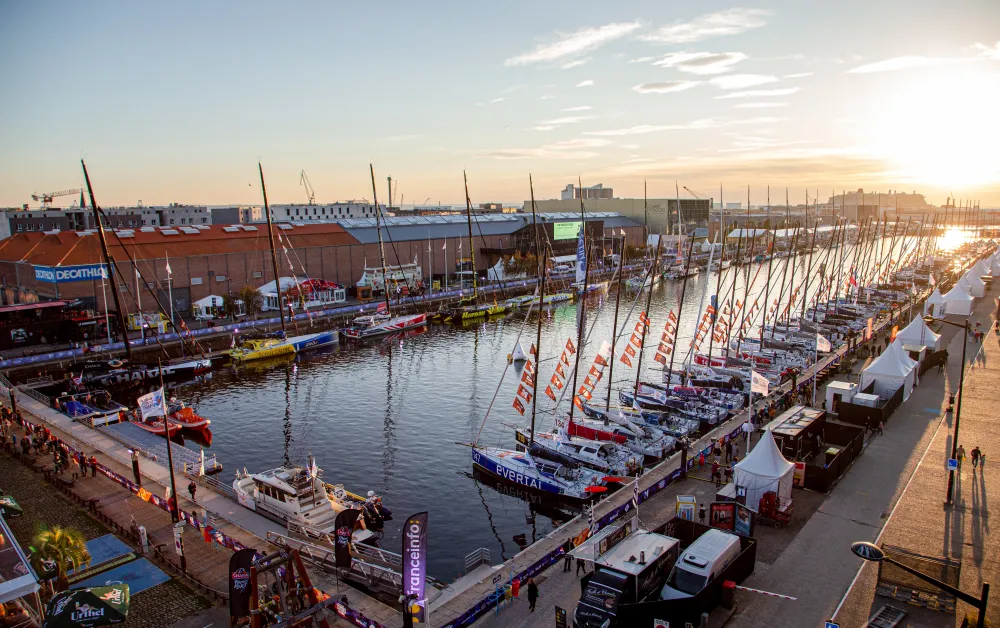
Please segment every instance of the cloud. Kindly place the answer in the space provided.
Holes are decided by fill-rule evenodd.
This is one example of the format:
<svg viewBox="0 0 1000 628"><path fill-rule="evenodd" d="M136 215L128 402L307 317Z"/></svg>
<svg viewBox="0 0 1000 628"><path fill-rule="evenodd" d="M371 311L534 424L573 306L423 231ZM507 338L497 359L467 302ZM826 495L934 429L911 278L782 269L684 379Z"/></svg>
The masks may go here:
<svg viewBox="0 0 1000 628"><path fill-rule="evenodd" d="M543 100L550 100L555 98L555 96L549 95L543 95L538 99Z"/></svg>
<svg viewBox="0 0 1000 628"><path fill-rule="evenodd" d="M598 27L586 28L570 33L563 33L557 34L558 39L551 43L538 45L534 50L504 60L504 66L515 66L551 62L593 51L607 43L625 36L642 26L638 21L620 23L611 23Z"/></svg>
<svg viewBox="0 0 1000 628"><path fill-rule="evenodd" d="M579 88L584 87L594 86L594 81L590 79L587 79L582 81L575 85Z"/></svg>
<svg viewBox="0 0 1000 628"><path fill-rule="evenodd" d="M573 124L592 119L595 116L568 116L539 122L540 125L550 125L554 126L568 124Z"/></svg>
<svg viewBox="0 0 1000 628"><path fill-rule="evenodd" d="M599 131L584 132L585 135L598 136L625 136L640 135L670 130L678 130L684 128L682 125L637 125L631 127Z"/></svg>
<svg viewBox="0 0 1000 628"><path fill-rule="evenodd" d="M593 108L590 106L577 106L571 107L561 109L562 112L570 112L587 111Z"/></svg>
<svg viewBox="0 0 1000 628"><path fill-rule="evenodd" d="M811 76L815 73L812 72L804 72L802 73L798 73L785 75L781 78L787 79L791 79L800 78Z"/></svg>
<svg viewBox="0 0 1000 628"><path fill-rule="evenodd" d="M702 52L679 52L668 54L652 65L663 67L676 68L680 71L702 75L719 74L730 71L732 66L748 58L746 54L739 52L716 53Z"/></svg>
<svg viewBox="0 0 1000 628"><path fill-rule="evenodd" d="M648 56L644 56L629 60L629 64L640 63L647 63L654 60L656 57Z"/></svg>
<svg viewBox="0 0 1000 628"><path fill-rule="evenodd" d="M489 104L492 104L501 102L506 100L506 97L499 97L489 101Z"/></svg>
<svg viewBox="0 0 1000 628"><path fill-rule="evenodd" d="M802 89L799 87L794 87L790 88L784 88L765 90L753 90L734 92L716 97L716 99L743 98L752 97L760 97L783 96L794 94Z"/></svg>
<svg viewBox="0 0 1000 628"><path fill-rule="evenodd" d="M755 9L734 8L726 10L702 15L688 22L677 23L661 27L651 34L639 37L645 41L668 44L678 44L696 42L712 37L739 34L765 25L770 12L765 10Z"/></svg>
<svg viewBox="0 0 1000 628"><path fill-rule="evenodd" d="M942 59L919 56L901 56L873 63L867 64L850 69L847 73L871 73L892 71L915 68L926 67L943 63Z"/></svg>
<svg viewBox="0 0 1000 628"><path fill-rule="evenodd" d="M715 77L708 82L716 86L726 90L735 89L744 89L749 87L771 83L780 81L777 77L772 75L740 74Z"/></svg>
<svg viewBox="0 0 1000 628"><path fill-rule="evenodd" d="M736 108L769 108L784 107L788 106L788 103L782 102L752 102L750 103L740 103L733 106Z"/></svg>
<svg viewBox="0 0 1000 628"><path fill-rule="evenodd" d="M552 125L539 125L534 127L533 128L532 126L530 130L541 131L549 131L555 129L556 127Z"/></svg>
<svg viewBox="0 0 1000 628"><path fill-rule="evenodd" d="M408 140L415 139L419 136L416 134L406 134L404 135L391 136L385 139L391 142L407 141Z"/></svg>
<svg viewBox="0 0 1000 628"><path fill-rule="evenodd" d="M992 46L990 46L979 43L975 44L974 48L979 54L981 56L991 59L1000 60L1000 41L998 41Z"/></svg>
<svg viewBox="0 0 1000 628"><path fill-rule="evenodd" d="M589 57L579 59L568 62L560 66L560 69L566 70L582 66L588 63L592 59Z"/></svg>
<svg viewBox="0 0 1000 628"><path fill-rule="evenodd" d="M587 159L595 157L599 154L592 150L585 150L608 146L612 143L608 140L589 138L578 138L578 139L558 141L535 148L521 148L499 149L484 154L488 157L504 160L512 160L538 158L549 159Z"/></svg>
<svg viewBox="0 0 1000 628"><path fill-rule="evenodd" d="M701 84L701 81L668 81L664 82L646 83L634 86L633 90L641 94L657 93L661 94L685 91Z"/></svg>
<svg viewBox="0 0 1000 628"><path fill-rule="evenodd" d="M639 144L623 144L622 143L621 148L631 150L635 150L639 148Z"/></svg>
<svg viewBox="0 0 1000 628"><path fill-rule="evenodd" d="M770 117L760 117L749 119L726 119L708 118L698 119L684 124L662 125L639 125L617 129L584 132L584 135L593 136L634 136L666 131L683 130L701 130L719 128L736 125L749 124L768 124L784 120L784 118Z"/></svg>

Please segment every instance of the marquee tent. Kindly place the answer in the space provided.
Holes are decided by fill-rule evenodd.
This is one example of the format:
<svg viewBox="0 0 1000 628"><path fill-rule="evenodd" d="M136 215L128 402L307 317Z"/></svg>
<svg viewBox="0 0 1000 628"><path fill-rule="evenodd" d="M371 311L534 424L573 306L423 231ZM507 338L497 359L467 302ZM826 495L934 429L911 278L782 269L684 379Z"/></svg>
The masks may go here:
<svg viewBox="0 0 1000 628"><path fill-rule="evenodd" d="M958 282L967 288L967 292L973 297L985 297L985 284L980 278L979 274L973 269L966 273L966 275Z"/></svg>
<svg viewBox="0 0 1000 628"><path fill-rule="evenodd" d="M907 400L916 380L916 362L908 356L897 339L889 345L885 351L861 372L861 389L864 390L874 382L873 393L884 399L891 397L899 387L903 386L903 401Z"/></svg>
<svg viewBox="0 0 1000 628"><path fill-rule="evenodd" d="M945 314L945 308L946 302L939 290L936 287L932 294L927 299L924 306L924 314L937 318L943 317Z"/></svg>
<svg viewBox="0 0 1000 628"><path fill-rule="evenodd" d="M780 452L770 430L765 430L760 440L743 460L735 465L734 483L737 489L746 489L746 506L756 510L762 496L769 491L774 491L778 496L780 504L791 500L794 464L785 459Z"/></svg>
<svg viewBox="0 0 1000 628"><path fill-rule="evenodd" d="M941 336L932 331L927 325L922 317L918 316L913 319L907 327L900 331L896 336L896 340L905 344L912 344L930 347L932 351L936 351L940 350L941 340Z"/></svg>
<svg viewBox="0 0 1000 628"><path fill-rule="evenodd" d="M961 280L943 297L945 301L945 312L948 314L954 314L966 316L971 315L973 307L973 297L963 289Z"/></svg>
<svg viewBox="0 0 1000 628"><path fill-rule="evenodd" d="M993 254L988 260L991 273L990 274L994 277L1000 277L1000 261L997 257L997 254Z"/></svg>

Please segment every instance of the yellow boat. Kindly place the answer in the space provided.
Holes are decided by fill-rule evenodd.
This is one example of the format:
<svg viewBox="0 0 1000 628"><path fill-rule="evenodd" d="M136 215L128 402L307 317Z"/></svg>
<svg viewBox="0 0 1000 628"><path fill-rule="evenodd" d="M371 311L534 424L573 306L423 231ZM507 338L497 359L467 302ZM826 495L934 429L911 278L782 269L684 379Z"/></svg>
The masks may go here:
<svg viewBox="0 0 1000 628"><path fill-rule="evenodd" d="M242 345L229 351L230 356L234 362L244 362L295 353L295 346L285 339L271 338L263 339L248 339L243 341Z"/></svg>
<svg viewBox="0 0 1000 628"><path fill-rule="evenodd" d="M495 304L489 305L471 306L454 310L445 318L445 322L461 321L477 319L505 313L510 309L510 305L493 303Z"/></svg>

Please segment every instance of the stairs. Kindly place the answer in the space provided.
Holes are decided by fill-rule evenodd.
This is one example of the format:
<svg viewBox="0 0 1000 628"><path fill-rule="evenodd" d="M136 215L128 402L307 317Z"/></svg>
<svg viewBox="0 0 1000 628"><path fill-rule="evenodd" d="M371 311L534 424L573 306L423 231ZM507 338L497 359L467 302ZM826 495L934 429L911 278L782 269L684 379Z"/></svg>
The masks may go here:
<svg viewBox="0 0 1000 628"><path fill-rule="evenodd" d="M867 624L868 628L893 628L899 624L905 616L906 612L889 605L883 605L869 620Z"/></svg>

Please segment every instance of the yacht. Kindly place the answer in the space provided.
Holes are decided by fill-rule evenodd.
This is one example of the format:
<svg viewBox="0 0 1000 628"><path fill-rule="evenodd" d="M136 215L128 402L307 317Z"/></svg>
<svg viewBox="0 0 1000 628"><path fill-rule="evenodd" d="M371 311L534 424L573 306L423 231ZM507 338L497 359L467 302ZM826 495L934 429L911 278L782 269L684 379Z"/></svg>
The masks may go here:
<svg viewBox="0 0 1000 628"><path fill-rule="evenodd" d="M377 313L372 315L358 317L352 320L352 325L341 331L347 339L358 340L410 330L427 324L427 313L396 316L385 313Z"/></svg>
<svg viewBox="0 0 1000 628"><path fill-rule="evenodd" d="M531 451L520 451L491 447L473 447L471 453L474 468L482 471L505 482L529 489L533 491L574 501L588 501L593 497L596 491L595 487L605 490L603 478L605 474L583 467L566 457L553 456L536 445Z"/></svg>

